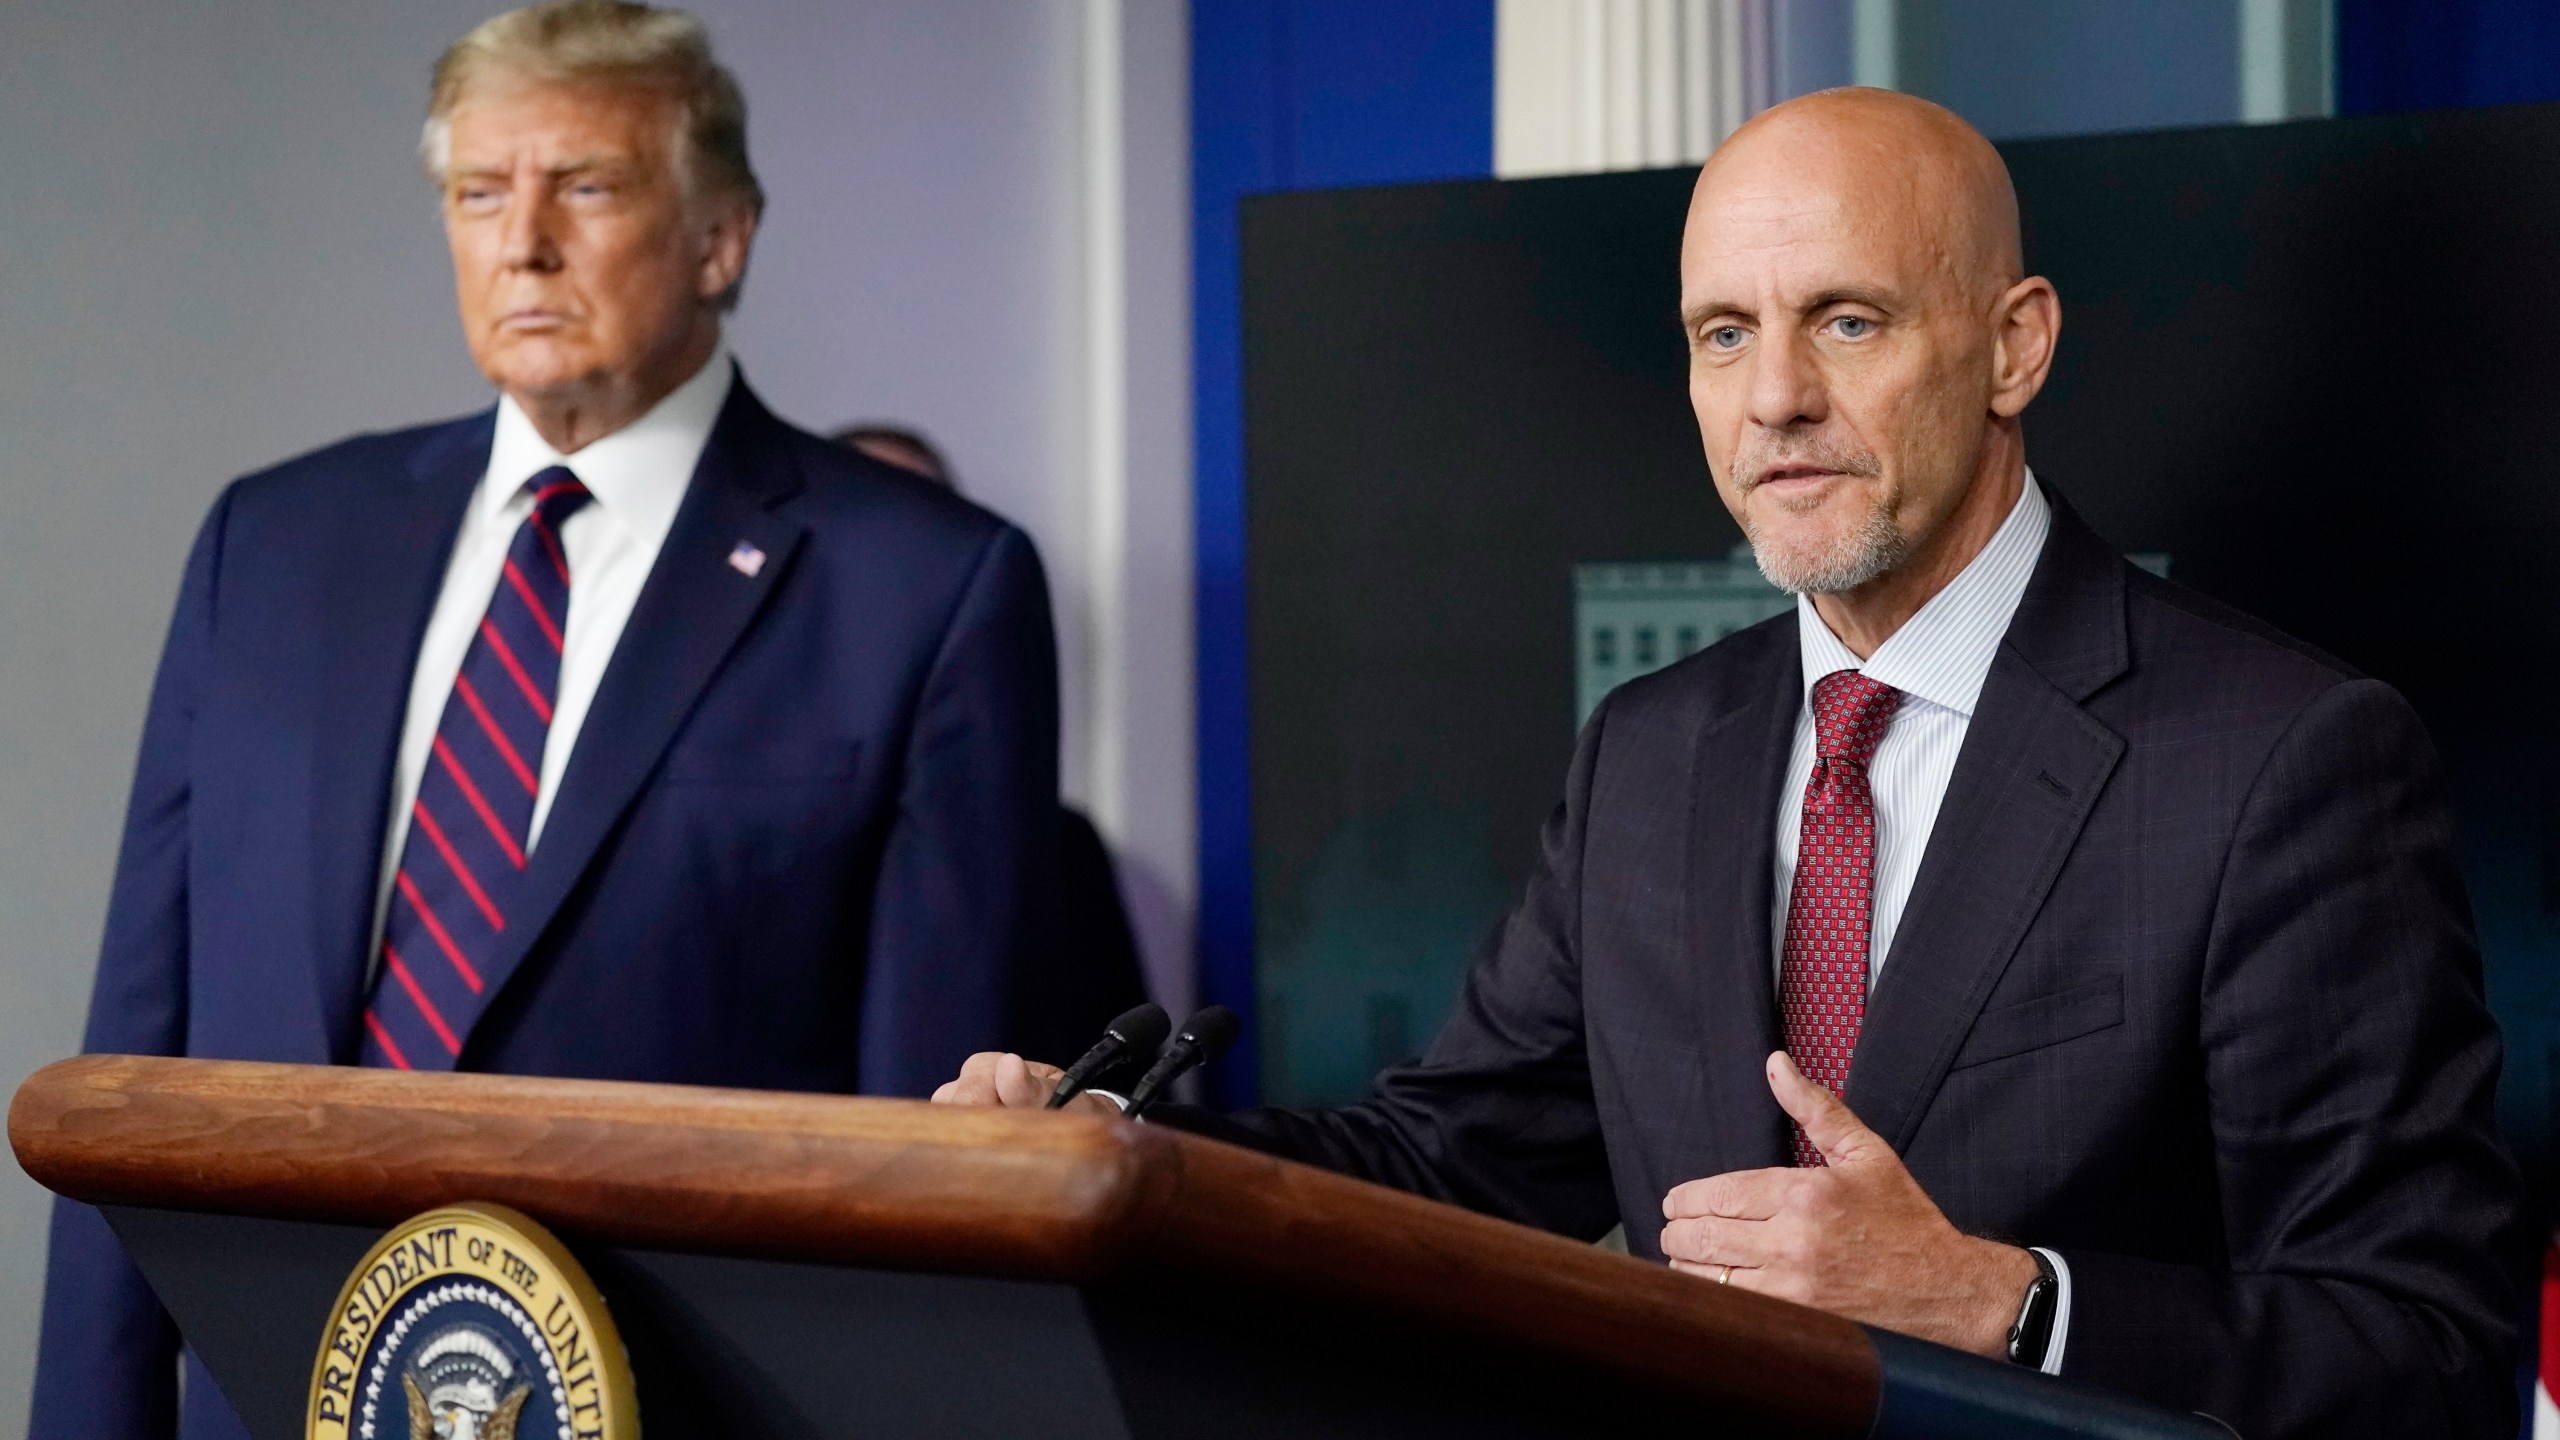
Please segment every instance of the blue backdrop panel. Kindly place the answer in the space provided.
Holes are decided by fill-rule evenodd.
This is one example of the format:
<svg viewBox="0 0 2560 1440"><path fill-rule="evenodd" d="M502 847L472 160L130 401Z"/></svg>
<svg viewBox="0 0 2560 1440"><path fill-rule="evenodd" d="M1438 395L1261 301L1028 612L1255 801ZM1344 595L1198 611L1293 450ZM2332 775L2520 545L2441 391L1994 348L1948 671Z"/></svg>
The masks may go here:
<svg viewBox="0 0 2560 1440"><path fill-rule="evenodd" d="M2549 0L2339 0L2337 7L2337 109L2343 116L2560 99L2560 7Z"/></svg>
<svg viewBox="0 0 2560 1440"><path fill-rule="evenodd" d="M1192 16L1195 381L1196 672L1203 996L1245 1013L1244 1036L1212 1081L1217 1101L1239 1105L1255 1099L1259 1057L1255 1025L1244 576L1244 462L1238 205L1256 192L1487 176L1492 169L1493 0L1405 0L1385 5L1354 0L1198 0Z"/></svg>

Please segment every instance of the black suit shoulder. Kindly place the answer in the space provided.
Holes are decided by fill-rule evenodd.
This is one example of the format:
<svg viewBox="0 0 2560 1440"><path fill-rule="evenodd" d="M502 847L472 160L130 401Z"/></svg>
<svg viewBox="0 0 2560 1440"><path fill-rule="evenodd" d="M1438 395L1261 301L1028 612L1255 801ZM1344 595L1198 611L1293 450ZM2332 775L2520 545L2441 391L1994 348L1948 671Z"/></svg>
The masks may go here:
<svg viewBox="0 0 2560 1440"><path fill-rule="evenodd" d="M2433 781L2439 763L2422 721L2396 688L2274 626L2181 586L2129 568L2125 608L2129 664L2123 676L2088 699L2088 713L2142 751L2155 754L2185 770L2191 789L2233 811L2257 791L2286 749L2342 723L2389 749L2389 773Z"/></svg>
<svg viewBox="0 0 2560 1440"><path fill-rule="evenodd" d="M2305 702L2339 685L2369 678L2346 662L2266 622L2184 586L2128 565L2126 597L2128 636L2136 670L2150 665L2195 672L2195 679L2208 693L2227 687L2258 695L2296 694Z"/></svg>

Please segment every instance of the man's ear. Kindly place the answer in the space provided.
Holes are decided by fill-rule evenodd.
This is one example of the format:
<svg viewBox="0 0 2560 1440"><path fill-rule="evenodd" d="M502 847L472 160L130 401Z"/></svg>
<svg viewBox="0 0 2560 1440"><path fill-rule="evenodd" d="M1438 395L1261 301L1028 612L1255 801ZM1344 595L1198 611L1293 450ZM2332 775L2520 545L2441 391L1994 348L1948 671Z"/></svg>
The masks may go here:
<svg viewBox="0 0 2560 1440"><path fill-rule="evenodd" d="M2041 389L2049 373L2057 347L2061 322L2058 295L2050 280L2033 275L2010 287L1998 300L1993 314L1994 340L1991 411L2000 418L2013 419L2020 415Z"/></svg>
<svg viewBox="0 0 2560 1440"><path fill-rule="evenodd" d="M759 217L744 200L726 200L715 205L710 212L697 293L707 302L728 293L741 282L746 269Z"/></svg>

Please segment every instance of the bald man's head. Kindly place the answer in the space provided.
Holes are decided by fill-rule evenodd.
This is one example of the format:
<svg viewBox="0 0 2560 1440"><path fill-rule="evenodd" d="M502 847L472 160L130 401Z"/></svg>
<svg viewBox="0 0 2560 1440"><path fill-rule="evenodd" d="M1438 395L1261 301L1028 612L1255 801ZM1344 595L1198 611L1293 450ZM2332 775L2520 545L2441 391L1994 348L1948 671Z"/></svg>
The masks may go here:
<svg viewBox="0 0 2560 1440"><path fill-rule="evenodd" d="M1888 90L1854 87L1817 92L1766 110L1733 134L1702 169L1690 217L1692 228L1712 196L1735 197L1786 188L1801 194L1811 186L1872 203L1878 220L1897 216L1915 241L1936 246L1957 280L1981 293L1996 293L2023 277L2019 206L2005 164L1991 144L1960 117L1930 101Z"/></svg>
<svg viewBox="0 0 2560 1440"><path fill-rule="evenodd" d="M1926 101L1886 91L1845 88L1804 97L1764 112L1728 139L1699 174L1682 246L1682 312L1692 351L1691 394L1715 480L1776 584L1826 595L1952 578L2004 518L2023 478L2023 447L2016 420L2045 377L2060 319L2050 284L2022 277L2017 199L1998 152L1959 117Z"/></svg>

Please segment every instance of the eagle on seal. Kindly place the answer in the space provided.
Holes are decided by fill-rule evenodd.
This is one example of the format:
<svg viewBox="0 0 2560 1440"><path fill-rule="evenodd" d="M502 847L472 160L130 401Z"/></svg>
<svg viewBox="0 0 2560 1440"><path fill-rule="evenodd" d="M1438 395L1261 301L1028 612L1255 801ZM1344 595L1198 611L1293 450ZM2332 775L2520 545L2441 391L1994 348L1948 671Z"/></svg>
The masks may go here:
<svg viewBox="0 0 2560 1440"><path fill-rule="evenodd" d="M490 1411L476 1412L465 1403L448 1404L442 1414L438 1415L412 1375L402 1375L408 1405L410 1440L516 1440L518 1417L530 1395L531 1385L521 1385Z"/></svg>

